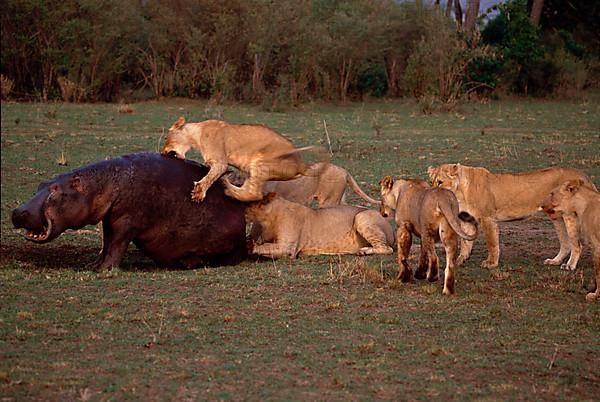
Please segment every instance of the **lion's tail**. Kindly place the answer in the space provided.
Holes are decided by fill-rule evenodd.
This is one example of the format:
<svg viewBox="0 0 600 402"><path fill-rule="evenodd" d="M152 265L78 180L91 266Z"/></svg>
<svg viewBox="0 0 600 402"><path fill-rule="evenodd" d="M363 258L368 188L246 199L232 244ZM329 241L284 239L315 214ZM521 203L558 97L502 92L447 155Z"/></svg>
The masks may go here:
<svg viewBox="0 0 600 402"><path fill-rule="evenodd" d="M304 146L306 147L296 148L291 151L286 152L277 156L276 159L284 159L290 156L308 153L316 156L316 162L330 162L331 157L328 151L322 146Z"/></svg>
<svg viewBox="0 0 600 402"><path fill-rule="evenodd" d="M443 214L454 231L461 237L466 240L471 241L476 239L478 231L477 221L473 216L468 213L464 211L459 212L458 215L453 212L449 204L445 203L437 205ZM463 230L461 225L461 221L469 224L473 229L473 234L468 234Z"/></svg>
<svg viewBox="0 0 600 402"><path fill-rule="evenodd" d="M350 173L346 173L346 181L348 185L352 188L355 193L368 202L372 204L379 205L381 205L381 201L373 199L364 192Z"/></svg>

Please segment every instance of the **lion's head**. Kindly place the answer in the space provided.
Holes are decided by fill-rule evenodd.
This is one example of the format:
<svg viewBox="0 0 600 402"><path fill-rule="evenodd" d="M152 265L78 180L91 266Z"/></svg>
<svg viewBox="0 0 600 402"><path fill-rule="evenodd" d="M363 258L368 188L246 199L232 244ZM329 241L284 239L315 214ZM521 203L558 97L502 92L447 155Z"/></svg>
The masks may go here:
<svg viewBox="0 0 600 402"><path fill-rule="evenodd" d="M184 117L179 117L173 125L169 129L165 144L161 152L162 154L180 159L185 159L185 155L192 145L192 137L185 132L185 126L186 122Z"/></svg>
<svg viewBox="0 0 600 402"><path fill-rule="evenodd" d="M584 180L579 179L571 180L565 182L553 190L542 202L540 208L542 210L549 215L551 219L557 219L568 207L572 199L584 184Z"/></svg>
<svg viewBox="0 0 600 402"><path fill-rule="evenodd" d="M396 203L397 199L393 191L394 183L395 181L392 176L385 176L379 181L380 187L380 193L381 197L380 212L383 217L389 217L396 208Z"/></svg>
<svg viewBox="0 0 600 402"><path fill-rule="evenodd" d="M440 187L448 189L455 192L458 187L461 171L462 166L459 164L444 164L436 168L430 166L427 171L431 181L432 187Z"/></svg>

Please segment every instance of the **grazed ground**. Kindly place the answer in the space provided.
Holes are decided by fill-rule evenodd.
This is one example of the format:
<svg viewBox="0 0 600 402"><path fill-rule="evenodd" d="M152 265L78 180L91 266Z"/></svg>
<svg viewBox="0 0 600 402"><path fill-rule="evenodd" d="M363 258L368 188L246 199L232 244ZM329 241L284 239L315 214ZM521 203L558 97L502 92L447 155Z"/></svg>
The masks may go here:
<svg viewBox="0 0 600 402"><path fill-rule="evenodd" d="M584 170L600 185L600 104L597 95L575 101L547 101L515 100L469 105L452 114L422 115L412 103L387 102L345 105L310 105L283 113L267 113L250 106L216 106L198 102L176 100L135 104L133 114L119 114L115 105L2 104L2 152L0 294L0 394L4 400L214 400L410 400L414 399L547 400L597 400L600 393L600 305L584 302L585 288L591 288L591 257L587 249L575 274L542 265L543 258L554 256L558 246L549 221L541 215L501 225L501 263L498 270L486 270L478 267L486 252L482 240L477 241L473 258L458 270L457 295L443 298L441 281L402 284L395 280L397 270L394 257L315 257L275 261L252 258L237 267L172 271L158 267L131 246L121 269L99 274L86 269L101 246L100 232L94 227L66 233L50 244L40 246L25 242L10 224L10 210L31 196L40 181L86 163L131 152L159 149L166 129L180 114L191 120L217 117L236 122L264 123L285 134L299 146L325 142L325 120L334 154L333 161L349 170L369 194L377 195L379 179L385 174L424 178L427 166L448 162L481 165L502 173L562 164Z"/></svg>

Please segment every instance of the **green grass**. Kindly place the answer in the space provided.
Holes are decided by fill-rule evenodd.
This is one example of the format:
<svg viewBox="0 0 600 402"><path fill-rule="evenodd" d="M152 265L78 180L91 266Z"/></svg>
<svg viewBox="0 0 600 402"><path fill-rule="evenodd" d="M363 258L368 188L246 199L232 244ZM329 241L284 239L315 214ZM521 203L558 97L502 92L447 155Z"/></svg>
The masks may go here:
<svg viewBox="0 0 600 402"><path fill-rule="evenodd" d="M24 104L2 103L2 152L0 294L0 395L7 400L293 400L596 400L600 394L600 303L586 304L584 287L591 287L591 257L587 249L576 274L541 265L544 258L555 256L557 241L548 220L541 216L501 225L501 265L496 271L478 268L485 255L484 243L477 241L472 259L458 271L455 297L442 297L442 281L402 284L395 280L397 268L393 257L315 257L274 261L250 259L237 267L172 271L156 266L132 246L121 268L107 274L85 270L101 246L100 232L94 227L66 233L48 245L34 245L23 240L10 224L10 211L33 194L39 182L83 164L131 152L159 149L166 130L180 114L191 120L220 117L233 122L264 123L289 137L297 146L324 143L324 119L332 142L335 163L347 168L370 195L377 195L379 179L386 174L425 178L427 166L449 162L482 165L499 172L518 171L556 165L571 166L585 171L600 185L600 97L575 101L549 101L515 100L463 106L456 114L421 115L413 103L386 102L344 105L314 104L284 113L268 113L251 106L211 106L206 103L178 100L133 104L133 114L119 114L115 105ZM69 165L57 164L63 155Z"/></svg>

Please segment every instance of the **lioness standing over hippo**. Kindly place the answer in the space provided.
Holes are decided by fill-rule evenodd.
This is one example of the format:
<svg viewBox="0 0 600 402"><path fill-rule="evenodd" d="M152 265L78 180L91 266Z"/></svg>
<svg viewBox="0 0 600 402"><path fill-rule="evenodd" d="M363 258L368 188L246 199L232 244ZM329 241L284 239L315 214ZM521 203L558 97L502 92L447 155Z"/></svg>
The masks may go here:
<svg viewBox="0 0 600 402"><path fill-rule="evenodd" d="M232 124L217 120L211 120L195 123L187 123L181 116L169 130L162 153L184 159L187 151L193 149L199 151L210 169L207 175L199 181L195 181L191 199L200 202L205 198L206 192L216 180L226 172L228 165L232 165L247 174L248 178L241 187L234 186L225 177L223 180L226 194L241 201L256 201L262 199L265 182L269 180L289 180L304 174L307 168L298 154L314 147L296 149L291 142L272 130L262 125Z"/></svg>
<svg viewBox="0 0 600 402"><path fill-rule="evenodd" d="M47 182L40 184L36 196L12 212L12 220L15 227L25 229L25 238L37 243L45 243L54 239L67 229L76 229L102 221L103 241L102 251L91 268L106 269L119 265L129 245L133 241L141 251L162 265L191 267L205 265L225 265L239 263L246 255L244 204L224 195L220 183L210 188L203 204L194 203L189 197L193 179L204 176L208 169L194 162L164 157L156 153L139 153L90 164L60 175Z"/></svg>

